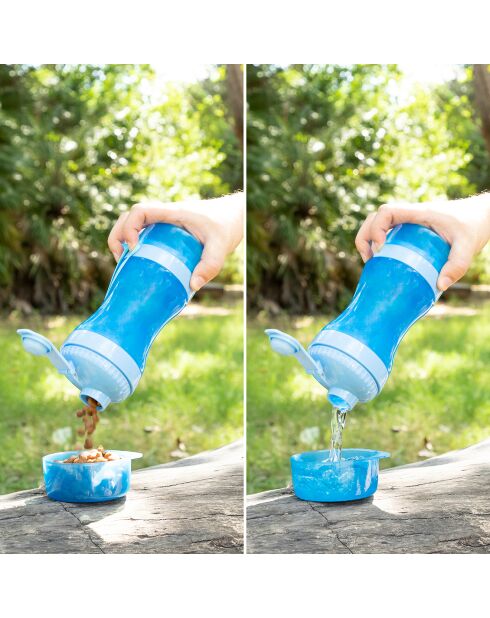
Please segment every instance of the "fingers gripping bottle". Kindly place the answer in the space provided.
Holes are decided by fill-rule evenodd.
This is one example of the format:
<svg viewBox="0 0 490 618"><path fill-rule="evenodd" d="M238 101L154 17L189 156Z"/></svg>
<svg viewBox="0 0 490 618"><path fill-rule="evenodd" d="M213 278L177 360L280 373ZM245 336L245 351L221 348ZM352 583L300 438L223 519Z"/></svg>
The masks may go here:
<svg viewBox="0 0 490 618"><path fill-rule="evenodd" d="M90 396L99 403L98 410L104 410L109 404L122 401L133 393L143 373L150 348L160 330L185 307L193 295L189 286L192 272L200 260L203 248L200 242L188 232L176 226L162 223L157 223L146 228L140 235L138 244L133 250L125 249L115 269L104 300L99 309L72 332L59 350L45 337L28 329L18 329L25 350L37 356L46 356L58 370L80 390L80 397L85 404Z"/></svg>
<svg viewBox="0 0 490 618"><path fill-rule="evenodd" d="M379 394L390 374L397 349L404 335L415 322L427 313L441 295L436 286L439 273L449 257L450 245L433 231L420 225L404 224L396 227L389 233L383 248L366 263L352 301L342 314L323 328L311 343L307 352L295 338L275 329L266 330L272 347L279 354L295 356L309 374L328 390L328 398L332 405L342 410L351 410L357 403L370 401Z"/></svg>

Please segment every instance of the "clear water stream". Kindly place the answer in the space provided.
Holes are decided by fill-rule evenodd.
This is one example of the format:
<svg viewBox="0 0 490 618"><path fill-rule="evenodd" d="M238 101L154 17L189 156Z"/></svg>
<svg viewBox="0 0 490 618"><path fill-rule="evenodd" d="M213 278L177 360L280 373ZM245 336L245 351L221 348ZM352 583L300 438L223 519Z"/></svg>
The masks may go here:
<svg viewBox="0 0 490 618"><path fill-rule="evenodd" d="M334 407L332 410L331 425L331 442L329 460L331 462L338 462L341 460L343 431L345 427L346 421L347 411L338 409Z"/></svg>

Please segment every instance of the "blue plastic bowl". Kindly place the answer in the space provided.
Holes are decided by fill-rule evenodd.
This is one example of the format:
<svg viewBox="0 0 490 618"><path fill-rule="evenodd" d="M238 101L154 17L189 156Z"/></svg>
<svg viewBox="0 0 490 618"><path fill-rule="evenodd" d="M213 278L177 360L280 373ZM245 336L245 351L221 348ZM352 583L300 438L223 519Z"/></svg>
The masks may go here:
<svg viewBox="0 0 490 618"><path fill-rule="evenodd" d="M83 503L88 502L100 502L113 500L123 497L128 491L130 487L131 471L131 460L142 457L142 453L112 450L113 454L122 458L118 460L96 463L66 464L57 462L79 453L79 451L60 452L43 456L43 470L46 492L49 498L57 501Z"/></svg>
<svg viewBox="0 0 490 618"><path fill-rule="evenodd" d="M322 502L338 502L359 500L373 495L378 485L379 459L390 457L389 453L364 449L343 449L341 461L337 462L328 461L330 452L329 450L307 452L293 455L290 459L294 492L298 498L309 501Z"/></svg>

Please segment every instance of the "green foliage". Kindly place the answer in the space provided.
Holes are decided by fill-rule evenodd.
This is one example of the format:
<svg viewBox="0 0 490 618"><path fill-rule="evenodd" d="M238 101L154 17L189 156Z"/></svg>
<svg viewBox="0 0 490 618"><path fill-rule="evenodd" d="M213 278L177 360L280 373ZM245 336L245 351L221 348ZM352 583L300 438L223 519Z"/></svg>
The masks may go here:
<svg viewBox="0 0 490 618"><path fill-rule="evenodd" d="M155 97L155 74L149 65L0 65L0 306L19 306L19 300L46 311L63 311L98 305L113 266L106 244L107 236L118 215L136 202L148 198L172 201L188 197L217 196L236 188L241 162L239 156L231 155L237 147L231 126L224 119L225 103L218 93L210 98L204 85L177 86L171 84ZM217 71L210 84L223 82L223 72Z"/></svg>
<svg viewBox="0 0 490 618"><path fill-rule="evenodd" d="M463 161L456 167L456 171L466 179L472 192L482 192L490 189L490 160L481 131L481 121L476 110L474 100L473 71L471 65L463 68L459 78L440 85L434 89L434 96L443 115L447 128L451 135L453 143L460 144L460 146L467 154ZM457 184L448 188L447 194L449 198L456 198L465 197L467 192L462 192Z"/></svg>
<svg viewBox="0 0 490 618"><path fill-rule="evenodd" d="M179 441L185 443L188 455L219 447L241 437L243 424L243 313L241 304L227 307L229 313L225 316L221 305L219 315L200 315L190 318L183 317L169 324L152 346L151 359L135 394L127 401L109 407L102 415L94 438L107 448L142 451L145 457L134 463L136 468L159 464L169 460ZM77 390L44 359L25 354L20 346L16 328L26 326L46 334L59 346L81 319L76 316L25 320L12 319L0 321L0 340L3 352L0 362L0 448L0 494L36 486L42 481L41 457L47 453L71 449L78 440L75 433L80 424L73 413L81 406ZM68 434L65 441L55 441L57 430Z"/></svg>
<svg viewBox="0 0 490 618"><path fill-rule="evenodd" d="M188 89L189 102L197 112L202 135L209 147L219 154L219 177L225 186L214 189L203 184L200 189L200 196L205 197L214 197L221 191L232 192L243 189L243 149L233 130L233 121L231 111L227 102L229 95L226 90L226 70L225 65L218 66L215 72L205 80L191 85Z"/></svg>
<svg viewBox="0 0 490 618"><path fill-rule="evenodd" d="M478 132L470 97L471 83L467 72L460 80L432 88L419 87L405 93L402 73L398 67L379 65L292 65L285 67L273 65L255 65L247 68L248 125L247 175L248 179L248 248L247 259L249 300L257 308L273 305L299 312L341 308L349 297L359 274L360 261L354 247L354 238L361 221L381 204L393 200L424 201L436 198L462 197L490 187L489 160Z"/></svg>
<svg viewBox="0 0 490 618"><path fill-rule="evenodd" d="M381 203L379 192L388 188L379 184L377 172L379 144L376 132L386 115L385 106L375 107L391 76L396 77L395 69L373 71L363 66L346 69L334 66L306 66L282 68L269 65L247 67L248 124L247 174L248 208L248 285L251 299L260 305L263 299L270 299L293 310L313 310L323 302L336 305L343 287L342 281L352 279L352 259L348 257L354 232L365 212Z"/></svg>
<svg viewBox="0 0 490 618"><path fill-rule="evenodd" d="M344 437L344 446L348 448L367 447L391 452L391 458L382 462L382 468L411 463L421 459L418 454L424 447L426 438L430 441L436 454L465 447L487 438L490 419L490 383L488 379L490 323L490 305L477 307L475 316L448 316L441 319L427 318L413 325L399 349L392 373L382 393L370 403L357 406L348 416ZM289 457L296 452L328 448L330 437L330 409L325 398L325 390L293 360L274 354L263 331L271 322L257 319L249 323L247 335L248 362L247 391L247 476L249 493L286 486L290 480ZM324 319L283 319L273 325L297 336L305 343L311 340L324 324Z"/></svg>

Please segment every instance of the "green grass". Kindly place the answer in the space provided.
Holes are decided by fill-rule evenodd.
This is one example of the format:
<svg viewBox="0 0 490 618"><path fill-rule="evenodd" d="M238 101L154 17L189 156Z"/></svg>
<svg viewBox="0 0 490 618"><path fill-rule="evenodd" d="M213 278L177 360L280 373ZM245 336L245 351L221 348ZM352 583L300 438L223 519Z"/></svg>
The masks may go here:
<svg viewBox="0 0 490 618"><path fill-rule="evenodd" d="M429 438L436 454L468 446L490 436L490 305L479 306L477 315L424 319L413 326L400 346L392 373L381 394L373 402L357 406L348 417L344 437L344 447L362 447L390 451L391 458L382 462L383 468L420 460L419 451L424 448L424 439ZM272 327L290 332L306 345L325 323L326 319L294 318L269 319L257 318L249 322L247 338L247 473L249 493L286 486L290 479L289 456L296 452L326 447L329 442L330 409L326 402L324 389L305 373L295 359L282 357L272 352L262 329ZM319 428L319 439L306 443L300 439L301 431L309 427Z"/></svg>
<svg viewBox="0 0 490 618"><path fill-rule="evenodd" d="M189 454L221 446L243 435L243 322L241 305L233 305L226 316L180 317L166 326L152 347L144 375L133 396L124 402L109 407L103 414L95 435L95 442L107 448L142 451L145 457L132 463L136 469L169 461L179 437L185 444ZM30 328L44 334L58 346L80 321L79 317L37 318L28 319L8 318L0 321L0 494L37 486L42 479L41 458L44 454L72 448L79 438L75 434L78 423L73 414L80 406L77 390L44 359L31 356L23 351L16 329L20 327ZM54 430L67 427L72 430L72 437L60 444L53 439ZM159 430L148 434L143 428L155 425Z"/></svg>

